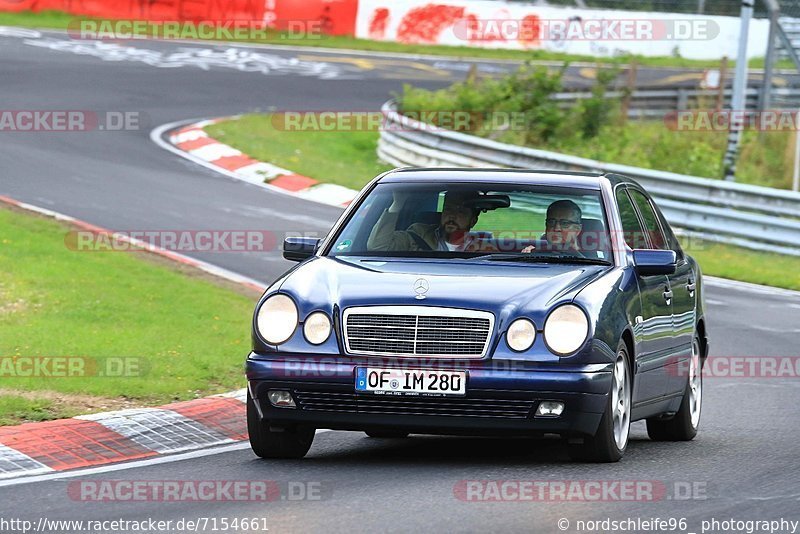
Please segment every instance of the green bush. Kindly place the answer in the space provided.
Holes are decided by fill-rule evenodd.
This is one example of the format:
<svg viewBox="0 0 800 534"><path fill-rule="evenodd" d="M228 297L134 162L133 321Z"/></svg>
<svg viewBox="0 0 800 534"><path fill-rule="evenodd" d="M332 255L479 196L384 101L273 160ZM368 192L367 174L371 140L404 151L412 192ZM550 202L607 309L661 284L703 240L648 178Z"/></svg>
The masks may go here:
<svg viewBox="0 0 800 534"><path fill-rule="evenodd" d="M590 139L598 136L603 126L607 124L612 112L615 102L608 99L606 95L610 85L618 76L618 69L600 69L597 74L596 82L591 91L592 95L590 98L579 101L577 107L579 119L580 131L583 139Z"/></svg>
<svg viewBox="0 0 800 534"><path fill-rule="evenodd" d="M535 67L527 63L510 75L496 79L482 79L472 76L445 89L432 91L405 85L399 100L402 113L412 115L433 112L468 112L472 118L468 123L459 122L456 130L492 138L496 132L496 117L513 113L523 116L525 145L547 142L557 137L567 118L567 112L552 104L552 95L563 90L562 80L567 64L553 72L544 67ZM434 124L445 127L449 115L444 114L440 116L432 115Z"/></svg>
<svg viewBox="0 0 800 534"><path fill-rule="evenodd" d="M551 97L562 90L562 79L566 66L551 70L526 64L516 71L500 78L480 78L473 73L464 81L443 89L431 91L406 85L399 99L401 111L405 113L466 111L478 118L460 126L458 130L507 143L554 151L610 162L711 178L722 178L722 161L727 139L726 131L692 132L671 130L661 121L645 121L625 122L620 115L620 100L607 99L607 93L618 76L619 68L598 69L590 97L569 108L559 106ZM793 132L744 132L737 170L737 179L742 182L788 189L791 185ZM522 114L522 127L503 128L485 119L497 112ZM699 107L713 107L713 102L701 103Z"/></svg>
<svg viewBox="0 0 800 534"><path fill-rule="evenodd" d="M526 63L517 70L504 77L480 79L472 73L464 80L444 89L432 91L405 85L400 99L401 112L414 116L427 112L469 112L473 118L467 124L458 123L454 129L492 138L505 137L506 133L497 124L510 124L496 119L516 114L514 123L517 130L522 132L522 144L534 146L555 142L572 136L577 129L585 140L598 135L603 125L617 107L606 98L607 90L618 74L618 69L600 69L590 98L582 101L572 109L566 109L554 104L553 95L563 91L563 77L568 64L554 70ZM448 127L441 119L447 119L447 115L438 116L432 115L432 122L438 126Z"/></svg>

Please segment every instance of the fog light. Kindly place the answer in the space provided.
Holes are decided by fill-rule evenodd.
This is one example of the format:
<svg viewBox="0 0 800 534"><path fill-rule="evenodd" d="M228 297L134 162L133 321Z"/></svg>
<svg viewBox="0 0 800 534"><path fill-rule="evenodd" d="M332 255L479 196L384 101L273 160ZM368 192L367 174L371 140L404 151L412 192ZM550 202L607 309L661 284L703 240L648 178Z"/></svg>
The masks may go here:
<svg viewBox="0 0 800 534"><path fill-rule="evenodd" d="M536 413L536 416L554 417L558 417L562 414L564 407L564 403L559 401L543 401L539 403Z"/></svg>
<svg viewBox="0 0 800 534"><path fill-rule="evenodd" d="M281 390L272 390L268 392L268 398L271 404L276 407L288 407L295 408L296 406L294 401L289 391Z"/></svg>

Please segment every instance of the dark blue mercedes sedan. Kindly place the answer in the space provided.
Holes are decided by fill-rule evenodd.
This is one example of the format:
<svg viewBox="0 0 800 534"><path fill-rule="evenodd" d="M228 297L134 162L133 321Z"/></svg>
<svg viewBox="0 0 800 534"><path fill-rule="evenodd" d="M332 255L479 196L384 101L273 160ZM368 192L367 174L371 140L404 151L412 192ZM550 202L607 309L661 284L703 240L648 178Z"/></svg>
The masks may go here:
<svg viewBox="0 0 800 534"><path fill-rule="evenodd" d="M253 321L253 349L247 360L248 395L247 418L252 451L263 458L302 457L308 452L317 428L362 431L375 438L403 438L412 433L487 435L560 435L574 459L618 462L627 448L630 422L646 418L649 436L655 440L690 440L698 433L702 396L702 364L708 352L701 269L685 252L647 191L633 181L618 175L547 171L438 168L396 170L381 175L368 184L323 240L291 237L284 242L284 258L300 262L269 287L257 304Z"/></svg>

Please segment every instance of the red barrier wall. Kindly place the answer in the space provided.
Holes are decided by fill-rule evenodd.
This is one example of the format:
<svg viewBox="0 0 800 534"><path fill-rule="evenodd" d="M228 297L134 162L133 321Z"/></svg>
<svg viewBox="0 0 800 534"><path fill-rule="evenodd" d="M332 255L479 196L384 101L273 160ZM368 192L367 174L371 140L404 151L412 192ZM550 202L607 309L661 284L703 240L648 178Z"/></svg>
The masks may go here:
<svg viewBox="0 0 800 534"><path fill-rule="evenodd" d="M279 29L285 29L290 21L319 21L324 32L337 35L354 35L359 0L77 0L0 0L0 11L10 12L56 10L82 16L112 19L121 19L182 21L265 20Z"/></svg>
<svg viewBox="0 0 800 534"><path fill-rule="evenodd" d="M354 35L358 6L358 0L266 0L266 21L276 21L275 26L279 29L285 29L285 22L291 20L310 21L320 21L324 33L332 35Z"/></svg>
<svg viewBox="0 0 800 534"><path fill-rule="evenodd" d="M203 20L262 20L264 13L263 3L250 0L0 0L0 11L34 11L55 10L67 12L71 14L113 19L128 19L184 21Z"/></svg>

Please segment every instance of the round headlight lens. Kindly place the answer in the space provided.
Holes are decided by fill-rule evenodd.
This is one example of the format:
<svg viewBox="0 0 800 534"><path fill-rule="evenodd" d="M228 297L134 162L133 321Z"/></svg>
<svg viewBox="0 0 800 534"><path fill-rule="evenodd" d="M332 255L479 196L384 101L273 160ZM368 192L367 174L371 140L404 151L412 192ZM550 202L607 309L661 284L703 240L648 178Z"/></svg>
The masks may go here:
<svg viewBox="0 0 800 534"><path fill-rule="evenodd" d="M285 295L280 294L267 298L259 309L257 317L257 325L260 335L270 344L278 345L284 343L291 337L298 325L298 311L296 306L292 299Z"/></svg>
<svg viewBox="0 0 800 534"><path fill-rule="evenodd" d="M550 314L545 323L544 330L544 338L547 345L554 353L564 356L573 353L581 347L587 338L589 329L587 316L578 306L568 304L559 307Z"/></svg>
<svg viewBox="0 0 800 534"><path fill-rule="evenodd" d="M517 352L521 352L530 348L535 340L536 332L534 324L529 319L521 318L514 321L509 327L507 334L507 341L510 348Z"/></svg>
<svg viewBox="0 0 800 534"><path fill-rule="evenodd" d="M304 324L303 330L306 340L310 343L316 345L321 344L327 340L331 332L331 322L325 313L321 312L314 312L307 317Z"/></svg>

